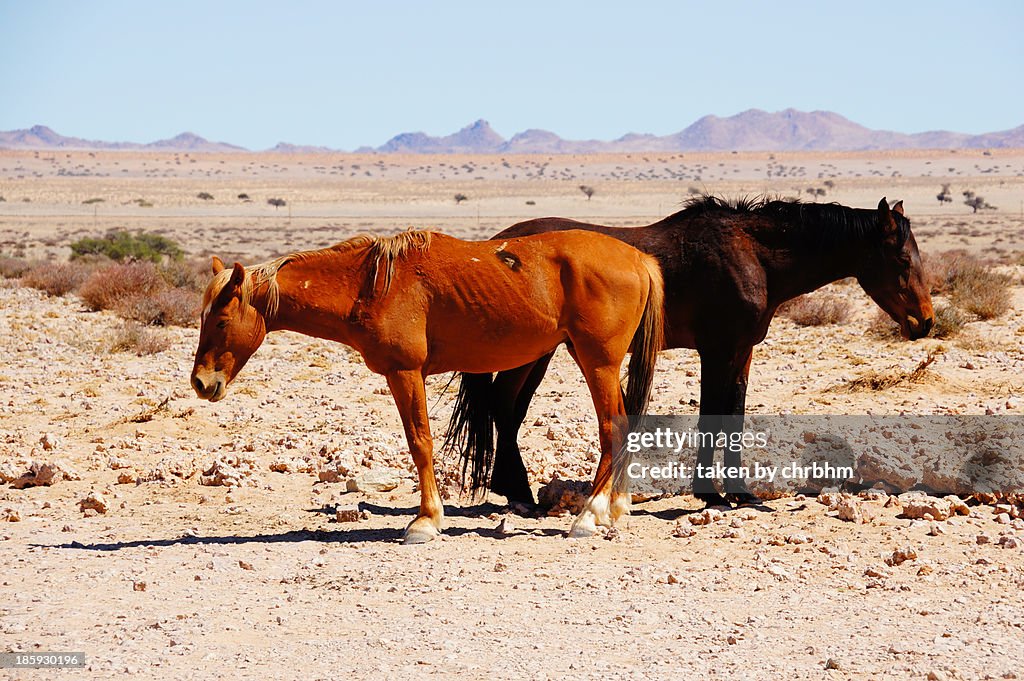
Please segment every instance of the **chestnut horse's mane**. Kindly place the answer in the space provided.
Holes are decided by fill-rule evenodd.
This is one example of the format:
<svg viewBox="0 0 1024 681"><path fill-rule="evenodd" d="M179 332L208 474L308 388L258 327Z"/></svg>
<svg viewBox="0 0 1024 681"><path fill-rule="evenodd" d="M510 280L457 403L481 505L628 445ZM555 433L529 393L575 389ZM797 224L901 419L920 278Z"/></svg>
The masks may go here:
<svg viewBox="0 0 1024 681"><path fill-rule="evenodd" d="M882 236L876 210L851 208L837 203L805 203L797 199L782 199L775 197L742 198L732 201L711 195L701 195L689 199L682 210L666 218L665 223L701 215L719 215L726 214L759 216L778 219L785 222L800 245L820 250L872 239L876 240ZM910 235L910 222L903 216L893 211L892 216L898 228L898 245L902 245Z"/></svg>
<svg viewBox="0 0 1024 681"><path fill-rule="evenodd" d="M311 258L357 250L365 250L367 260L371 261L371 268L360 294L367 297L373 297L376 282L383 263L383 281L382 296L388 292L395 269L395 263L413 250L425 251L429 248L433 233L428 231L409 230L392 236L376 236L361 234L326 248L291 253L267 262L246 267L246 274L241 293L243 303L250 303L255 289L264 284L268 284L265 317L272 318L276 315L279 305L278 273L286 264ZM204 306L206 310L230 279L232 269L226 269L216 275L208 288Z"/></svg>

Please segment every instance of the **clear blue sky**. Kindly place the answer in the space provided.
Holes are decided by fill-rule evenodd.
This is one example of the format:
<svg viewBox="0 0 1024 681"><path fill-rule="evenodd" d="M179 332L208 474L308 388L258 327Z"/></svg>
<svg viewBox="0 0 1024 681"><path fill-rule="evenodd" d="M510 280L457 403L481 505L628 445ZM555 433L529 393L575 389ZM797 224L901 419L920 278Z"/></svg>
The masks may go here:
<svg viewBox="0 0 1024 681"><path fill-rule="evenodd" d="M983 1L731 2L557 1L291 2L0 0L0 131L45 124L62 134L95 139L148 142L186 131L260 150L282 141L347 149L380 144L403 130L445 135L481 117L506 137L528 128L544 128L571 139L612 139L628 132L673 133L705 114L731 115L750 108L832 110L868 127L906 132L944 129L973 133L1007 129L1024 124L1024 1Z"/></svg>

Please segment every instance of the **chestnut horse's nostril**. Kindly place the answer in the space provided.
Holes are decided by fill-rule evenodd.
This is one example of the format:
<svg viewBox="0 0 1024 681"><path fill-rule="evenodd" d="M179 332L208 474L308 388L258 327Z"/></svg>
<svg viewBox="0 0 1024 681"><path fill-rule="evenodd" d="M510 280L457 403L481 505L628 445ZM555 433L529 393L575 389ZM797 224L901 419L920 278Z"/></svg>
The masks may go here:
<svg viewBox="0 0 1024 681"><path fill-rule="evenodd" d="M201 394L206 392L206 388L202 380L197 376L192 378L192 384L197 393Z"/></svg>

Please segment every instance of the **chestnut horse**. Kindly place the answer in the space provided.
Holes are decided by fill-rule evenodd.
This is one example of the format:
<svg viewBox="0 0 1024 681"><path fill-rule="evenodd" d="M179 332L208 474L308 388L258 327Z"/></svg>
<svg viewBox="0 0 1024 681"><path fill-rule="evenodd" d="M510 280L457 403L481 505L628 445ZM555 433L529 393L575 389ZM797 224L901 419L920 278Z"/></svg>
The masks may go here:
<svg viewBox="0 0 1024 681"><path fill-rule="evenodd" d="M916 243L900 201L891 209L884 197L875 209L856 209L838 205L774 200L727 202L707 195L692 199L683 210L649 226L620 229L559 218L542 218L519 223L495 235L495 239L581 229L608 234L658 258L665 278L665 348L696 348L701 362L700 415L698 426L702 432L741 432L752 349L764 339L775 312L783 302L842 278L855 277L867 294L900 325L903 335L911 340L927 335L933 323L933 311ZM481 389L481 377L463 374L460 390L461 404L486 404L488 412L468 419L461 413L453 414L453 428L472 420L478 429L462 453L466 458L494 461L490 489L514 501L532 503L533 497L516 438L533 395L545 373L552 355L500 374ZM694 495L710 505L757 502L743 484L730 478L724 498L709 479L694 479ZM706 468L713 463L714 447L700 447L697 463ZM724 451L726 469L740 466L739 452ZM497 452L483 451L493 441L492 428L497 430Z"/></svg>
<svg viewBox="0 0 1024 681"><path fill-rule="evenodd" d="M629 497L611 468L614 444L622 441L625 415L646 410L657 352L662 346L663 283L657 260L613 238L585 231L571 231L486 242L466 242L438 233L411 231L388 238L359 236L325 249L295 253L247 269L237 262L230 270L214 257L214 277L204 295L200 334L191 381L198 397L214 402L223 398L227 387L270 331L289 330L346 344L361 353L368 369L385 377L399 411L419 478L420 500L418 516L406 528L403 543L427 542L442 530L443 508L433 470L433 444L429 425L424 379L427 375L454 371L488 374L531 364L566 343L585 377L597 415L602 452L592 494L571 528L572 535L593 534L597 524L610 525L628 509ZM620 387L620 365L628 351L632 351L626 395ZM475 481L483 474L474 468Z"/></svg>

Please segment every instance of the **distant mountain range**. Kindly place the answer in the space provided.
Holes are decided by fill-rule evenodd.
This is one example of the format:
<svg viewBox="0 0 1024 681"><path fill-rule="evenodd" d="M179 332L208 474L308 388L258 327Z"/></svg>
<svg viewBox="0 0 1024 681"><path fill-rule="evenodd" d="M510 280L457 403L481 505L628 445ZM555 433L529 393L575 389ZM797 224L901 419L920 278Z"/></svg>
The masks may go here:
<svg viewBox="0 0 1024 681"><path fill-rule="evenodd" d="M1024 147L1024 125L1010 130L974 135L945 131L935 131L909 134L869 129L832 112L823 111L805 112L789 109L773 113L752 109L729 117L705 116L679 132L663 136L631 133L612 141L564 139L552 132L535 129L526 130L506 139L492 129L487 121L480 120L450 135L437 137L420 132L401 133L378 147L362 147L355 151L364 153L494 153L505 154L528 153L550 154L575 153L756 151L847 151L894 149L1015 148ZM246 148L222 142L211 142L188 131L170 139L144 144L125 142L103 142L63 136L44 126L38 125L26 130L0 132L0 149L88 149L212 152L246 152ZM299 146L283 142L266 151L284 153L334 152L339 150L316 146Z"/></svg>

